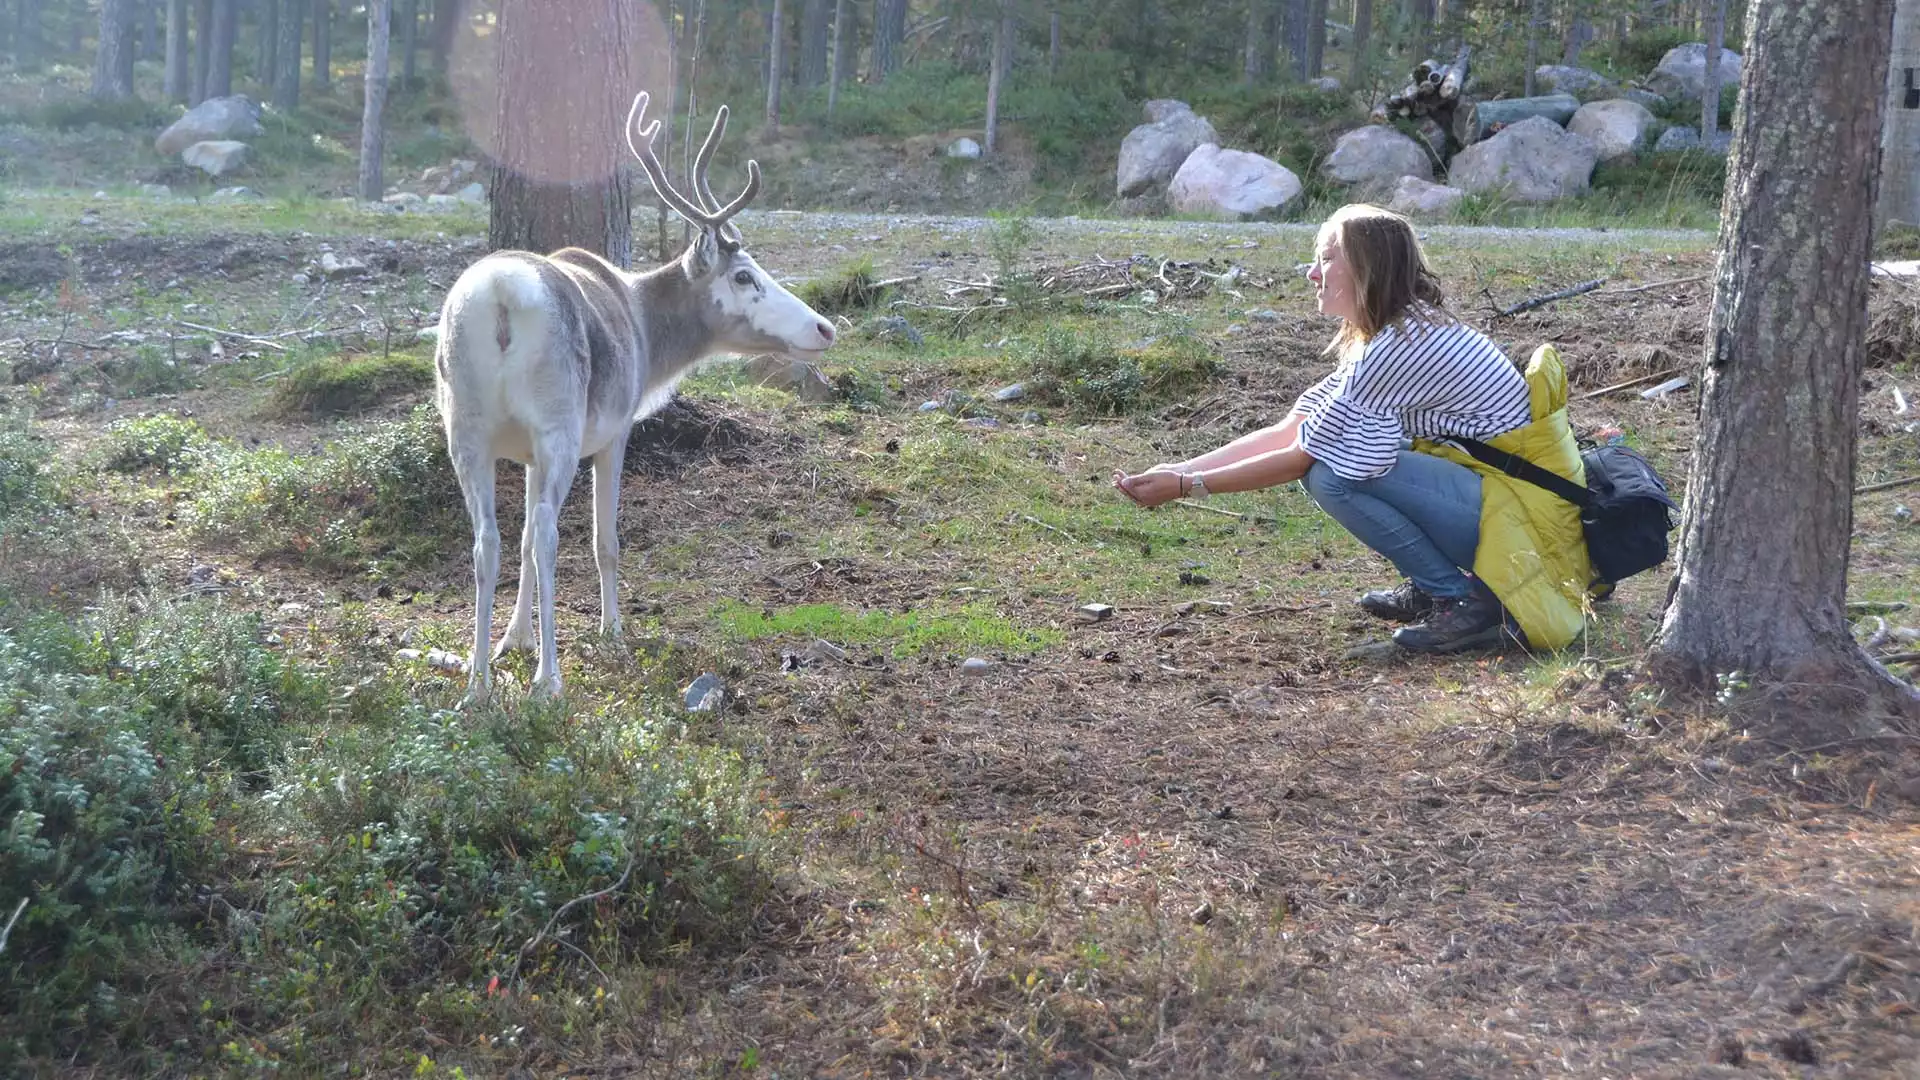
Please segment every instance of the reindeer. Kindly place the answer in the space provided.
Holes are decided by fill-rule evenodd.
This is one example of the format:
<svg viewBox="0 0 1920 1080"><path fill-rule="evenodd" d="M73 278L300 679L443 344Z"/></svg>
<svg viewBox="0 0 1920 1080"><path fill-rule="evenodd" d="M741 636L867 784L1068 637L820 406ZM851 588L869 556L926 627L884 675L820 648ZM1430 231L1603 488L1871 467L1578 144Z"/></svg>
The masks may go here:
<svg viewBox="0 0 1920 1080"><path fill-rule="evenodd" d="M714 198L705 176L729 118L722 105L695 161L691 199L671 186L653 147L660 122L644 123L650 95L642 91L627 116L625 138L662 200L699 231L679 259L645 273L629 273L586 250L569 247L545 256L523 251L494 252L469 267L452 286L442 308L436 359L436 402L472 526L476 617L465 705L486 699L491 689L489 643L500 556L495 507L495 462L504 457L526 466L526 501L518 594L506 631L491 659L535 645L533 606L537 588L539 658L531 689L537 696L561 691L553 610L558 516L582 457L593 458L594 552L601 587L601 634L617 639L622 629L616 587L618 547L616 516L624 451L633 424L666 404L681 376L714 354L780 353L811 361L834 342L833 326L772 279L749 255L733 219L760 191L758 162L748 161L746 190L724 206Z"/></svg>

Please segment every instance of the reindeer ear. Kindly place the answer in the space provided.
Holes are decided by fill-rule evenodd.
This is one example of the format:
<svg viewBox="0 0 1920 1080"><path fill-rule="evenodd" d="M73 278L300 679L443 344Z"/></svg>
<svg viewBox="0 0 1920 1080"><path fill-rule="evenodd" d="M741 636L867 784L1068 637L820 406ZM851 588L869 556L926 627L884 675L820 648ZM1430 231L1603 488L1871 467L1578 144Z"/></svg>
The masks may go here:
<svg viewBox="0 0 1920 1080"><path fill-rule="evenodd" d="M683 255L682 262L685 271L690 278L698 280L711 274L720 261L720 251L716 232L713 228L704 227L697 229L694 242Z"/></svg>

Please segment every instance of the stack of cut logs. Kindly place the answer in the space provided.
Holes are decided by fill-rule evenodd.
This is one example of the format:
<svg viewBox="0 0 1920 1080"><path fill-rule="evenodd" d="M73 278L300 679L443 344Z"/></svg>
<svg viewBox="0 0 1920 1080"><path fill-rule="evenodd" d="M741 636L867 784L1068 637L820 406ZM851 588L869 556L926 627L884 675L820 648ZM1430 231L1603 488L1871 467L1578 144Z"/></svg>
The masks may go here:
<svg viewBox="0 0 1920 1080"><path fill-rule="evenodd" d="M1454 111L1459 103L1469 75L1469 48L1463 47L1451 65L1432 60L1424 61L1413 70L1411 81L1402 91L1389 97L1373 111L1376 120L1433 118L1444 130L1450 128Z"/></svg>

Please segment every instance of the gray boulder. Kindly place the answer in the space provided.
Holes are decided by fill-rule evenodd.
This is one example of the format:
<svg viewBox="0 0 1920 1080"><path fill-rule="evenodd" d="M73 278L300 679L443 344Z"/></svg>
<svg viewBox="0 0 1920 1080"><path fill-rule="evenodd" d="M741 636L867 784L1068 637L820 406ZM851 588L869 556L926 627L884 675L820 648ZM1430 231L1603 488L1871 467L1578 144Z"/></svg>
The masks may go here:
<svg viewBox="0 0 1920 1080"><path fill-rule="evenodd" d="M1143 103L1143 116L1146 123L1159 123L1182 113L1192 114L1191 106L1184 102L1174 99L1154 99Z"/></svg>
<svg viewBox="0 0 1920 1080"><path fill-rule="evenodd" d="M1116 170L1116 190L1119 197L1131 197L1168 184L1194 149L1202 145L1218 142L1218 135L1208 121L1184 107L1162 111L1163 119L1136 127L1123 140Z"/></svg>
<svg viewBox="0 0 1920 1080"><path fill-rule="evenodd" d="M1680 125L1667 128L1656 141L1653 148L1655 153L1665 153L1689 150L1704 150L1724 157L1730 150L1732 134L1724 130L1716 131L1710 144L1703 144L1698 129L1690 126Z"/></svg>
<svg viewBox="0 0 1920 1080"><path fill-rule="evenodd" d="M1398 180L1387 208L1406 216L1437 217L1449 213L1457 203L1467 195L1466 191L1456 187L1434 183L1414 176L1403 176Z"/></svg>
<svg viewBox="0 0 1920 1080"><path fill-rule="evenodd" d="M1410 176L1430 181L1434 175L1429 153L1414 140L1396 129L1385 125L1368 125L1341 135L1322 166L1323 174L1333 181L1351 186L1361 195L1369 197L1391 191L1400 178Z"/></svg>
<svg viewBox="0 0 1920 1080"><path fill-rule="evenodd" d="M260 107L245 95L231 95L207 100L189 111L162 132L155 140L155 150L166 157L178 154L197 143L255 136L265 132L259 123Z"/></svg>
<svg viewBox="0 0 1920 1080"><path fill-rule="evenodd" d="M212 177L220 177L236 171L246 163L250 149L247 143L231 140L211 140L194 143L180 154L184 164L200 169Z"/></svg>
<svg viewBox="0 0 1920 1080"><path fill-rule="evenodd" d="M1633 154L1645 144L1656 119L1652 113L1638 103L1624 99L1611 99L1584 104L1569 121L1567 130L1591 139L1595 144L1600 161L1608 161Z"/></svg>
<svg viewBox="0 0 1920 1080"><path fill-rule="evenodd" d="M1599 154L1592 140L1564 129L1550 119L1536 116L1520 121L1461 151L1450 163L1449 183L1469 192L1500 191L1520 201L1545 202L1586 192Z"/></svg>
<svg viewBox="0 0 1920 1080"><path fill-rule="evenodd" d="M1673 100L1701 100L1706 81L1707 47L1703 42L1679 45L1668 51L1645 81L1647 89ZM1741 76L1742 56L1738 53L1723 48L1717 75L1720 86L1737 85Z"/></svg>
<svg viewBox="0 0 1920 1080"><path fill-rule="evenodd" d="M1225 150L1209 142L1190 153L1167 189L1168 202L1175 211L1231 220L1269 214L1279 211L1301 194L1303 186L1298 177L1285 167L1259 155L1243 151Z"/></svg>
<svg viewBox="0 0 1920 1080"><path fill-rule="evenodd" d="M1536 67L1535 76L1539 93L1569 93L1577 96L1590 93L1610 94L1616 91L1614 83L1605 76L1590 69L1572 66L1547 64Z"/></svg>

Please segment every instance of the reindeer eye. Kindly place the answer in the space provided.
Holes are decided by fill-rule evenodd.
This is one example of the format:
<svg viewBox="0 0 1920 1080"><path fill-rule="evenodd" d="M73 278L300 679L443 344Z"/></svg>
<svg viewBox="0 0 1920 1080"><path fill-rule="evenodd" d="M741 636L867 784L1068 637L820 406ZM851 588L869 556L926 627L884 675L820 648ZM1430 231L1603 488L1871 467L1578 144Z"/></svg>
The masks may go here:
<svg viewBox="0 0 1920 1080"><path fill-rule="evenodd" d="M733 279L736 284L742 286L750 286L755 282L751 271L743 269L736 272Z"/></svg>

